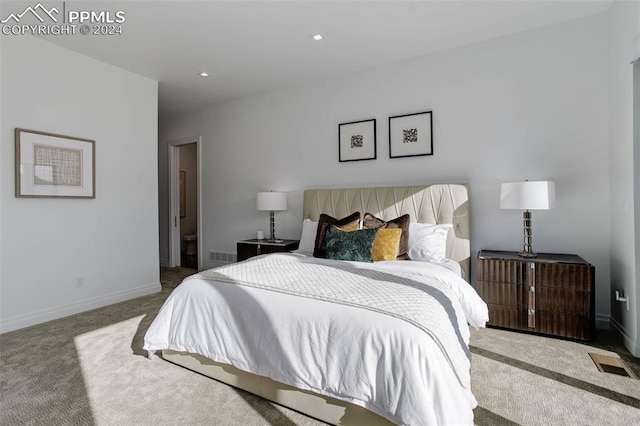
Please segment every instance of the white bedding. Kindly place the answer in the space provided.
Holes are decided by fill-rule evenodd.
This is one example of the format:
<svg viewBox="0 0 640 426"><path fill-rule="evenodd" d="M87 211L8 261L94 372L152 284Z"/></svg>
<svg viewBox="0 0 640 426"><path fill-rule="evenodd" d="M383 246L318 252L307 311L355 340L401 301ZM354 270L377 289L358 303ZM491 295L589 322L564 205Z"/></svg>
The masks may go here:
<svg viewBox="0 0 640 426"><path fill-rule="evenodd" d="M146 334L144 348L151 352L163 349L195 353L255 374L266 376L283 383L357 404L377 413L398 424L472 424L475 400L465 379L460 380L450 364L450 359L456 359L457 369L468 373L470 365L465 357L449 357L442 353L441 346L423 330L400 318L366 309L249 286L212 281L205 274L199 278L187 279L170 295ZM370 264L334 261L293 254L270 254L284 261L303 264L312 263L328 266L347 263L352 268L370 268L387 273L400 272L422 282L431 282L439 288L447 287L456 318L457 334L464 340L463 349L468 353L469 324L481 328L487 320L487 307L472 288L459 275L444 267L424 262L396 261ZM260 262L264 255L244 263Z"/></svg>

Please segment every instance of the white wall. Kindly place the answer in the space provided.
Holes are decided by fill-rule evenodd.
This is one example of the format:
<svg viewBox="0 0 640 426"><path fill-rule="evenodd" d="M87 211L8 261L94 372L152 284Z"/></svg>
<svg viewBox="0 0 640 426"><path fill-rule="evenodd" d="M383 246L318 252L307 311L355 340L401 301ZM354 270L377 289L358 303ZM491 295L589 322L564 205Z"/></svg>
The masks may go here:
<svg viewBox="0 0 640 426"><path fill-rule="evenodd" d="M279 236L293 238L300 237L302 192L306 188L448 182L469 182L471 189L473 258L480 248L520 250L522 242L522 212L498 209L500 182L536 178L556 181L557 209L533 213L534 250L544 252L578 253L597 267L597 312L602 325L607 325L610 312L609 263L609 179L607 57L607 24L603 14L434 54L303 87L268 93L220 104L160 123L160 196L161 256L166 256L168 245L163 229L167 227L166 141L196 134L202 135L203 244L206 263L208 250L234 252L236 241L254 236L257 229L268 229L268 215L255 211L255 193L271 189L289 192L289 211L276 213L276 226ZM434 156L389 159L387 116L430 110L434 113ZM378 118L378 160L349 163L338 163L337 124L368 118Z"/></svg>
<svg viewBox="0 0 640 426"><path fill-rule="evenodd" d="M640 175L640 154L634 146L633 135L633 67L631 62L640 56L636 45L639 41L640 33L640 2L615 2L609 12L610 37L609 41L610 53L609 57L610 71L610 181L611 203L611 285L613 290L618 290L630 300L630 310L626 311L626 305L616 301L612 290L610 296L612 305L612 323L623 333L627 346L635 356L640 356L640 345L638 309L638 294L637 285L640 269L636 251L640 249L637 236L640 228L640 198L638 186L634 189L634 175L637 183Z"/></svg>
<svg viewBox="0 0 640 426"><path fill-rule="evenodd" d="M1 241L0 330L4 332L111 303L160 291L157 228L157 82L89 58L30 36L2 36L0 158ZM96 199L30 199L14 197L14 131L17 127L96 140ZM84 287L76 288L76 277L83 277Z"/></svg>
<svg viewBox="0 0 640 426"><path fill-rule="evenodd" d="M635 280L631 282L628 286L635 291L635 305L632 301L632 311L635 315L635 340L631 339L627 344L634 356L640 357L640 291L638 288L638 280L640 276L640 63L637 59L634 68L634 149L633 147L635 163L634 169L635 203L634 213L635 219ZM638 56L640 59L640 49L637 49Z"/></svg>
<svg viewBox="0 0 640 426"><path fill-rule="evenodd" d="M4 50L4 42L3 44L4 37L0 37L0 131L2 133L3 125L3 111L2 100L4 97L2 80L3 74L2 70L4 61L1 54ZM3 209L1 204L0 206L0 301L3 297L2 286L3 269L2 254L2 240L4 242L2 212ZM1 147L4 145L2 141L3 134L0 133L0 177L4 177L4 151ZM2 316L2 312L1 301L0 304L0 319ZM2 191L0 191L0 199L2 199Z"/></svg>

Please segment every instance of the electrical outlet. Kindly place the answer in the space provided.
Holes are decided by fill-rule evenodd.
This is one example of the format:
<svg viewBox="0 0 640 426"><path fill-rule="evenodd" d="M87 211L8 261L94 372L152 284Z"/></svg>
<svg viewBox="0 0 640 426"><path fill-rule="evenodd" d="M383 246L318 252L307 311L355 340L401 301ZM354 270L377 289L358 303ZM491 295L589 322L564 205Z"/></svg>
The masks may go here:
<svg viewBox="0 0 640 426"><path fill-rule="evenodd" d="M626 310L629 311L629 300L628 298L624 296L624 292L622 292L622 294L617 290L615 290L615 293L616 301L621 302L626 304Z"/></svg>
<svg viewBox="0 0 640 426"><path fill-rule="evenodd" d="M79 288L83 287L84 286L84 282L82 277L77 277L75 281L76 283L76 287Z"/></svg>

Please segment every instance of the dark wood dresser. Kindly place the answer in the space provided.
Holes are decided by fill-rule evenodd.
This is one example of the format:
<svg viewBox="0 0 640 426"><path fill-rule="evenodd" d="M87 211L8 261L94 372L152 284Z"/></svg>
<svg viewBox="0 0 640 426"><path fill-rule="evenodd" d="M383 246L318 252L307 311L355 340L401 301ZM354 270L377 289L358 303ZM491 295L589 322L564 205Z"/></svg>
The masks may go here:
<svg viewBox="0 0 640 426"><path fill-rule="evenodd" d="M478 253L477 272L477 289L479 294L489 307L490 326L581 340L589 340L594 337L595 325L595 267L576 255L539 253L537 257L531 258L519 257L518 252L483 250Z"/></svg>

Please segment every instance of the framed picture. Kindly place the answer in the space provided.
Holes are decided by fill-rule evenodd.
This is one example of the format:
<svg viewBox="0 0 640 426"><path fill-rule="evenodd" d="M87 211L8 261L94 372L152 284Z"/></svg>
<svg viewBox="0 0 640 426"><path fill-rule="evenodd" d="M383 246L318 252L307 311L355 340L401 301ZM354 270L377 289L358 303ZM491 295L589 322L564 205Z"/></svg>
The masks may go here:
<svg viewBox="0 0 640 426"><path fill-rule="evenodd" d="M432 111L389 117L389 138L390 158L433 155L433 142Z"/></svg>
<svg viewBox="0 0 640 426"><path fill-rule="evenodd" d="M95 141L87 139L16 128L15 133L15 153L16 197L48 197L71 198L95 198Z"/></svg>
<svg viewBox="0 0 640 426"><path fill-rule="evenodd" d="M182 218L186 217L186 171L179 171L179 188L180 196L179 194L180 212L180 217Z"/></svg>
<svg viewBox="0 0 640 426"><path fill-rule="evenodd" d="M376 119L339 124L339 162L355 161L376 159Z"/></svg>

